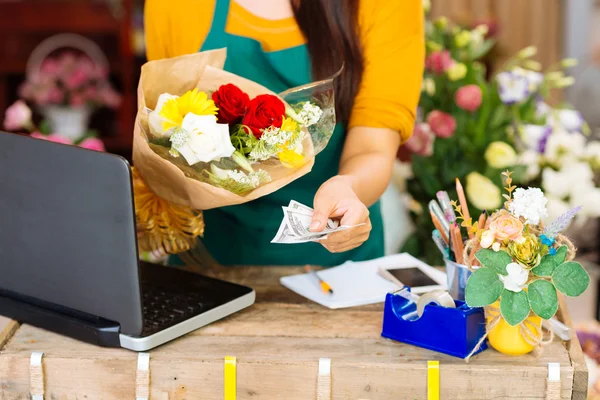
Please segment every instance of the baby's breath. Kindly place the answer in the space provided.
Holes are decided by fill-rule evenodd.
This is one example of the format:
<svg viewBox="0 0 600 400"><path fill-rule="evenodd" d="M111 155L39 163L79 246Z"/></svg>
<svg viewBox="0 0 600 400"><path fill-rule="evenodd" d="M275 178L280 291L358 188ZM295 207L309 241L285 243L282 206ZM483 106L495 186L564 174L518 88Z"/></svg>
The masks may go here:
<svg viewBox="0 0 600 400"><path fill-rule="evenodd" d="M307 101L303 104L301 109L297 113L300 121L307 127L313 125L318 122L321 117L323 113L322 109L318 106Z"/></svg>

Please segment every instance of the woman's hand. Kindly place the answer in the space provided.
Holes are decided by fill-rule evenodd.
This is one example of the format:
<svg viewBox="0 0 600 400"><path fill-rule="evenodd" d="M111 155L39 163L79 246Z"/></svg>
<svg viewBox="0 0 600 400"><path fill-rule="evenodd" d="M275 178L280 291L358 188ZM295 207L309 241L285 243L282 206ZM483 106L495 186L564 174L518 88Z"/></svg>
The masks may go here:
<svg viewBox="0 0 600 400"><path fill-rule="evenodd" d="M369 238L371 227L368 208L358 197L352 187L352 177L338 175L325 182L316 193L314 200L314 214L310 229L314 232L320 232L326 227L328 218L341 218L340 225L349 226L364 224L360 226L331 234L327 239L320 241L323 246L332 253L345 252L360 246Z"/></svg>

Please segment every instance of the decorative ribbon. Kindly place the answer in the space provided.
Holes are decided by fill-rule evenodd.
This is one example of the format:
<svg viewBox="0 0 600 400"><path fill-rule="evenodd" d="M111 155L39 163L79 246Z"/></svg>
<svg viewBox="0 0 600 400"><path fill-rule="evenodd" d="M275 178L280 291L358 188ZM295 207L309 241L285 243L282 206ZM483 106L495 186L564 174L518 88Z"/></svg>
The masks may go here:
<svg viewBox="0 0 600 400"><path fill-rule="evenodd" d="M237 391L236 382L237 378L236 373L237 362L236 361L236 357L226 356L224 363L224 400L236 400L236 395Z"/></svg>
<svg viewBox="0 0 600 400"><path fill-rule="evenodd" d="M44 378L42 362L43 352L32 352L30 359L30 364L29 368L30 374L30 388L31 400L44 400Z"/></svg>
<svg viewBox="0 0 600 400"><path fill-rule="evenodd" d="M427 368L427 381L428 383L427 388L427 392L428 400L440 400L440 378L439 361L428 361Z"/></svg>
<svg viewBox="0 0 600 400"><path fill-rule="evenodd" d="M561 400L561 392L560 369L560 363L548 363L548 374L546 394L546 400Z"/></svg>
<svg viewBox="0 0 600 400"><path fill-rule="evenodd" d="M139 353L138 356L136 376L136 400L149 400L150 375L150 353Z"/></svg>
<svg viewBox="0 0 600 400"><path fill-rule="evenodd" d="M319 365L317 383L317 400L331 400L331 358L319 358Z"/></svg>

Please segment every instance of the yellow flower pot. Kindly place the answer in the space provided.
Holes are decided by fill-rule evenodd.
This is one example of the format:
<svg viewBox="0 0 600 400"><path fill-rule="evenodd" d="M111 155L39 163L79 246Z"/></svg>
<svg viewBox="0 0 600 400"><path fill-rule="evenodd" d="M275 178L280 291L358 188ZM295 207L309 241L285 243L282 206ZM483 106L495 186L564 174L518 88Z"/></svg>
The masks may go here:
<svg viewBox="0 0 600 400"><path fill-rule="evenodd" d="M534 350L534 346L530 345L523 337L519 325L515 326L510 326L502 317L499 322L488 334L488 340L490 345L499 352L508 355L522 355L527 354ZM536 336L541 334L541 327L542 319L535 315L527 318L528 326ZM499 309L499 301L491 306ZM487 316L489 323L495 314Z"/></svg>

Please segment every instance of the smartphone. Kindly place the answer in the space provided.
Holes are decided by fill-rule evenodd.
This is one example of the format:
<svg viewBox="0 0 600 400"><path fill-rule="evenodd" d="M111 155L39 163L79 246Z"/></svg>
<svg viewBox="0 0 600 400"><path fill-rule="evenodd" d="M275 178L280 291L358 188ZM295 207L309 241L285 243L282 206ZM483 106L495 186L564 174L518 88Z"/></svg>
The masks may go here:
<svg viewBox="0 0 600 400"><path fill-rule="evenodd" d="M437 270L427 265L416 265L380 267L379 272L383 277L395 283L400 287L409 286L412 292L417 294L424 293L439 289L446 290L446 280L445 273Z"/></svg>

